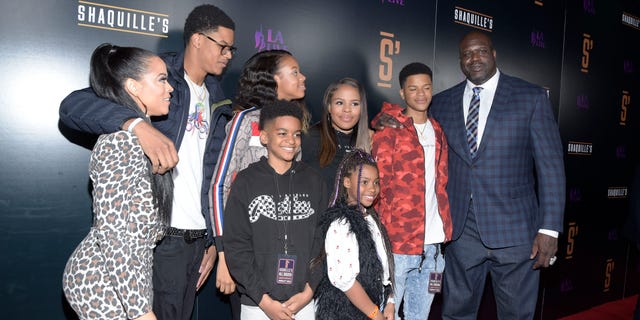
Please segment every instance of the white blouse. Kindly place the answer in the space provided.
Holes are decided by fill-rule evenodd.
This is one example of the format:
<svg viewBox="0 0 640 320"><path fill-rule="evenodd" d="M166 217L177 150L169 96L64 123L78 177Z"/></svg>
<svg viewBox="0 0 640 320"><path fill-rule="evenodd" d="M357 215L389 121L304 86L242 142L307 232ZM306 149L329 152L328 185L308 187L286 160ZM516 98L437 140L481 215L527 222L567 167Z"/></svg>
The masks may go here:
<svg viewBox="0 0 640 320"><path fill-rule="evenodd" d="M345 218L333 221L330 226L325 239L325 249L327 257L327 262L328 278L334 286L344 292L350 289L356 281L356 276L360 273L359 264L359 254L358 243L355 234L349 231L350 226ZM373 218L369 214L364 218L367 222L373 238L378 256L382 264L383 272L382 282L385 286L391 284L388 261L385 247L382 235Z"/></svg>

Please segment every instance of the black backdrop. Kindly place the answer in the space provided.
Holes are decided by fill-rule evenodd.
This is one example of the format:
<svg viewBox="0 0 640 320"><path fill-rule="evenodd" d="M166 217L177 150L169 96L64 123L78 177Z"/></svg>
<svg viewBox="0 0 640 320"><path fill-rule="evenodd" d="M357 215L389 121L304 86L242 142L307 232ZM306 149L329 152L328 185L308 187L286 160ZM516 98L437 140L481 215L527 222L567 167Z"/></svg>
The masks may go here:
<svg viewBox="0 0 640 320"><path fill-rule="evenodd" d="M637 293L639 267L634 248L623 239L620 231L628 211L630 173L639 156L638 130L640 126L636 101L640 95L640 5L634 0L535 1L391 0L347 1L239 0L211 2L223 8L237 23L236 44L240 49L223 78L226 95L233 98L240 67L256 51L271 48L287 48L297 57L307 78L307 102L316 120L321 112L321 95L329 82L345 76L355 77L367 85L370 115L376 114L383 100L399 102L397 76L402 65L419 60L433 67L435 92L441 91L463 80L457 60L457 43L461 36L474 28L491 32L498 54L498 64L502 71L546 87L556 111L564 144L567 176L567 202L565 225L559 244L559 262L550 270L543 272L537 318L551 319ZM0 306L6 319L73 319L73 312L66 307L61 289L61 275L66 259L91 226L91 211L87 169L88 157L93 138L69 130L58 124L58 105L70 91L87 86L89 55L102 42L138 46L160 52L182 49L182 26L189 11L201 1L140 1L102 0L98 2L25 0L0 3L0 86L5 94L0 95L0 254ZM209 282L199 299L195 319L227 319L228 309ZM483 319L494 318L491 298L482 308Z"/></svg>

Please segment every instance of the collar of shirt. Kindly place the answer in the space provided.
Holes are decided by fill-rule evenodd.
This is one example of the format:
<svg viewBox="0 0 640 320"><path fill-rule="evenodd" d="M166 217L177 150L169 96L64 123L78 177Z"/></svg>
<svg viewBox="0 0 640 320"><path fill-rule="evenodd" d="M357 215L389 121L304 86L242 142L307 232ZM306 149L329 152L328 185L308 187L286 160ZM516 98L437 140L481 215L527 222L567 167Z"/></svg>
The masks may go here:
<svg viewBox="0 0 640 320"><path fill-rule="evenodd" d="M463 109L464 121L466 122L469 111L469 107L473 94L473 88L479 86L483 88L480 92L480 103L478 123L478 134L477 141L479 146L481 142L488 117L497 87L500 75L500 71L496 69L496 74L489 79L484 83L480 85L473 84L471 81L467 80L467 83L465 87L463 98Z"/></svg>
<svg viewBox="0 0 640 320"><path fill-rule="evenodd" d="M467 106L470 101L473 94L472 88L480 86L484 89L480 93L480 97L481 101L484 99L488 99L492 100L496 90L498 83L500 75L500 71L496 68L496 73L489 79L484 83L480 85L476 85L469 80L466 81L466 85L464 93L465 97L468 97L468 102L464 105Z"/></svg>

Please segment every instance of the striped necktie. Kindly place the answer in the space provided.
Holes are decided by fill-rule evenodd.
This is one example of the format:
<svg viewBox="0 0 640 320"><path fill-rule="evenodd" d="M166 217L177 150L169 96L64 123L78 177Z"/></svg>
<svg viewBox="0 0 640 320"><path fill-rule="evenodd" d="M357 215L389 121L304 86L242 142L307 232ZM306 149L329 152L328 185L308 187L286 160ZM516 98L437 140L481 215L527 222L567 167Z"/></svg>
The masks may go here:
<svg viewBox="0 0 640 320"><path fill-rule="evenodd" d="M484 88L480 87L473 87L473 96L470 103L469 108L466 124L466 130L467 140L470 152L472 158L475 158L478 147L478 121L479 117L480 97L480 91Z"/></svg>

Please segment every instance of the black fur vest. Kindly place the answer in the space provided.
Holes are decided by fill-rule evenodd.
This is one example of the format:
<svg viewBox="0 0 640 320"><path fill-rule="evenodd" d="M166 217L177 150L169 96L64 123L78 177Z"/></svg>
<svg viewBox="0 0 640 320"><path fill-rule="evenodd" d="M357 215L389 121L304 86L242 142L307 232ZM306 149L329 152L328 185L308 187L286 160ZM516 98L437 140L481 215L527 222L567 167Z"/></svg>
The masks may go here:
<svg viewBox="0 0 640 320"><path fill-rule="evenodd" d="M355 234L358 243L360 272L356 279L362 286L372 301L379 306L383 306L383 301L386 301L391 292L390 285L386 290L382 283L383 268L378 256L374 242L366 220L356 208L338 205L327 210L322 220L322 231L325 238L330 224L336 220L344 218L349 222L351 232ZM368 319L368 317L353 305L342 291L331 284L326 269L326 257L323 257L322 265L323 269L323 276L315 294L317 306L316 313L316 319L328 320L333 319Z"/></svg>

